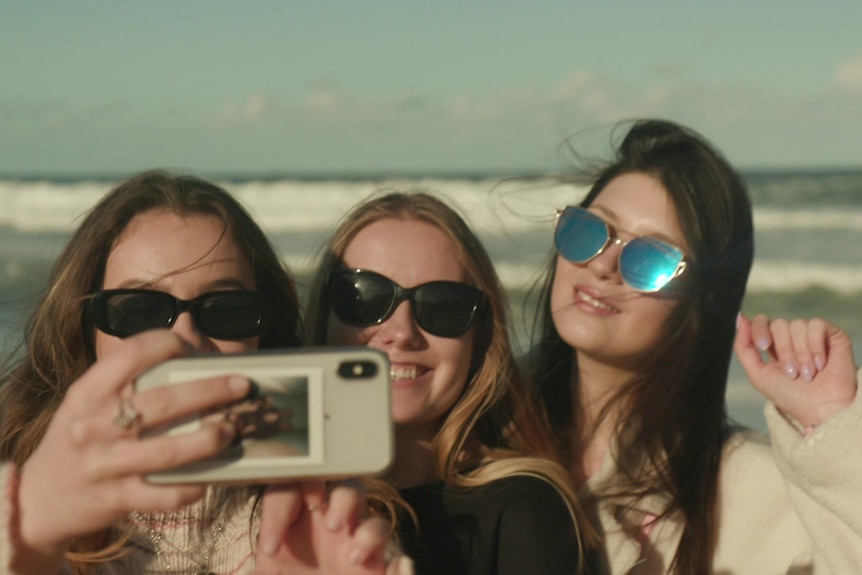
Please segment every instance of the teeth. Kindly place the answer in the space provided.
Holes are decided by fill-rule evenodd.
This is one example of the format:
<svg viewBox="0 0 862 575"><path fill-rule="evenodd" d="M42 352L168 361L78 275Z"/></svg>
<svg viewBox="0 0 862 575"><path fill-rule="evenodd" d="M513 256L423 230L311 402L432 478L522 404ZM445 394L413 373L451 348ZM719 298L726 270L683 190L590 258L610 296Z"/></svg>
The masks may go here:
<svg viewBox="0 0 862 575"><path fill-rule="evenodd" d="M415 379L418 375L418 368L414 366L412 367L392 367L390 373L392 379Z"/></svg>
<svg viewBox="0 0 862 575"><path fill-rule="evenodd" d="M614 308L595 298L581 291L578 291L579 297L591 305L600 309L610 311L614 311Z"/></svg>

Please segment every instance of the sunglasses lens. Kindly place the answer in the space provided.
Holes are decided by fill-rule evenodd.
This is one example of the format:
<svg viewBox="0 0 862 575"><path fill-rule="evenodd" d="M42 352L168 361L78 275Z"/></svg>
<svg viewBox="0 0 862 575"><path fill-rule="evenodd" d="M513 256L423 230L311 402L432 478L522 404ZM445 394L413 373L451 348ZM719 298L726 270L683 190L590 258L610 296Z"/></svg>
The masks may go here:
<svg viewBox="0 0 862 575"><path fill-rule="evenodd" d="M598 254L609 238L608 230L603 220L590 212L581 208L573 207L568 207L561 215L556 228L554 239L557 252L567 260L576 263L586 262Z"/></svg>
<svg viewBox="0 0 862 575"><path fill-rule="evenodd" d="M638 237L626 244L621 253L619 263L621 276L625 282L637 290L647 292L655 292L664 287L674 276L683 258L683 252L671 245L656 239L647 237Z"/></svg>
<svg viewBox="0 0 862 575"><path fill-rule="evenodd" d="M344 323L359 327L365 327L377 324L387 317L395 297L395 286L392 282L381 276L370 272L350 271L333 273L330 278L330 305L336 316Z"/></svg>
<svg viewBox="0 0 862 575"><path fill-rule="evenodd" d="M171 296L157 292L141 291L118 292L108 293L104 297L94 300L94 304L98 309L95 314L95 323L98 328L109 334L124 338L147 330L170 327L175 313L175 301Z"/></svg>
<svg viewBox="0 0 862 575"><path fill-rule="evenodd" d="M243 339L258 335L261 323L261 309L259 293L251 291L229 291L206 294L198 298L195 306L192 310L196 324L202 332L216 339Z"/></svg>
<svg viewBox="0 0 862 575"><path fill-rule="evenodd" d="M422 285L414 292L413 301L413 312L417 322L422 329L433 335L441 337L459 337L468 331L483 298L481 291L471 286L455 282L439 281Z"/></svg>

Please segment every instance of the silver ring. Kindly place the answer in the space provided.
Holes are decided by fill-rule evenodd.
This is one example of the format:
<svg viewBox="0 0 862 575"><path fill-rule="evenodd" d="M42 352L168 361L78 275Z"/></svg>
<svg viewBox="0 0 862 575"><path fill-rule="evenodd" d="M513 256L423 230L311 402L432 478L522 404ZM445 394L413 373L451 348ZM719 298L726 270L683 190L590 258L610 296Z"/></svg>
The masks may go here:
<svg viewBox="0 0 862 575"><path fill-rule="evenodd" d="M132 430L137 431L140 417L140 415L132 403L131 398L122 398L119 405L119 409L113 421L114 425L124 430Z"/></svg>

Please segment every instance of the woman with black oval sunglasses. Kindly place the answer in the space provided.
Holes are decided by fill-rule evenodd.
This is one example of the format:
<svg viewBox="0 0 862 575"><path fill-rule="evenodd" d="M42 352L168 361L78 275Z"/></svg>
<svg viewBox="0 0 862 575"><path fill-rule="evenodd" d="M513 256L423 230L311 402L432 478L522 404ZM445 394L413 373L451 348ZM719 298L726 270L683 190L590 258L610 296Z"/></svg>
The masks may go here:
<svg viewBox="0 0 862 575"><path fill-rule="evenodd" d="M137 573L252 573L257 567L282 574L315 555L319 572L381 573L400 564L383 562L383 546L388 542L382 519L359 520L366 507L355 489L337 486L324 513L300 509L293 524L274 540L257 541L255 536L262 488L150 485L143 475L211 456L231 444L237 430L227 420L187 434L146 437L146 431L173 420L224 406L247 396L250 382L242 378L218 377L134 393L131 383L140 372L160 361L194 352L232 353L262 348L299 346L301 325L295 284L268 240L241 205L222 189L201 179L152 171L130 178L111 191L86 215L57 260L44 296L29 320L25 355L2 374L0 445L0 572L21 575ZM326 501L322 483L294 488L292 503L304 498L319 507ZM335 530L325 526L332 512L355 518ZM263 499L262 513L269 513L268 494ZM307 542L325 540L325 548Z"/></svg>

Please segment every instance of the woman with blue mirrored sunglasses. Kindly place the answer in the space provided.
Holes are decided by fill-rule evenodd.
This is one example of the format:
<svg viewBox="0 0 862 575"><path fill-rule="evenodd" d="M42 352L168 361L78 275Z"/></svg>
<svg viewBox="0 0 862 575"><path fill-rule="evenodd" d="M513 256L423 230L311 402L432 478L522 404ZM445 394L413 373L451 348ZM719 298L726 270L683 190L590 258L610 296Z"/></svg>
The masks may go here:
<svg viewBox="0 0 862 575"><path fill-rule="evenodd" d="M660 290L686 270L686 264L682 250L662 240L647 236L637 236L624 241L618 237L610 225L597 215L585 209L574 206L569 206L556 214L556 225L554 239L556 249L559 255L574 263L586 263L602 253L611 245L619 246L618 268L622 280L635 290L642 292L655 292Z"/></svg>
<svg viewBox="0 0 862 575"><path fill-rule="evenodd" d="M856 573L862 563L862 506L858 505L858 477L862 475L862 454L857 444L862 432L862 401L858 400L852 348L845 332L820 320L772 321L762 316L751 322L739 313L753 259L752 209L744 181L706 140L687 128L660 119L629 123L609 162L584 174L592 186L581 202L558 213L554 236L555 252L545 278L528 373L533 376L576 484L604 539L593 572L600 574L789 573L808 572ZM752 383L767 397L766 420L772 439L772 447L733 425L725 413L725 391L734 347Z"/></svg>

